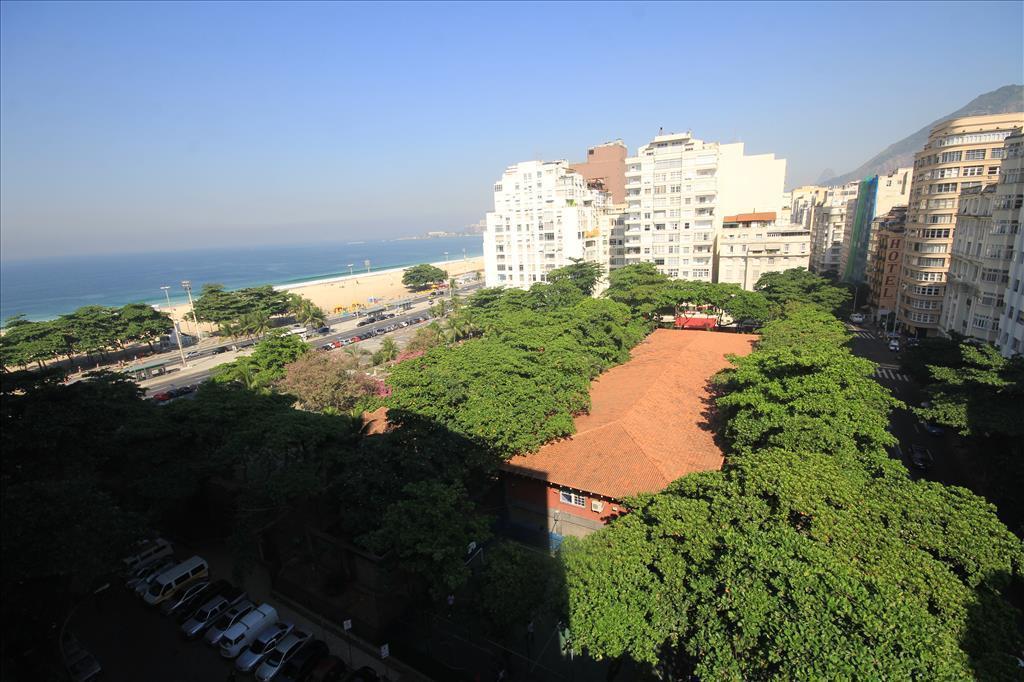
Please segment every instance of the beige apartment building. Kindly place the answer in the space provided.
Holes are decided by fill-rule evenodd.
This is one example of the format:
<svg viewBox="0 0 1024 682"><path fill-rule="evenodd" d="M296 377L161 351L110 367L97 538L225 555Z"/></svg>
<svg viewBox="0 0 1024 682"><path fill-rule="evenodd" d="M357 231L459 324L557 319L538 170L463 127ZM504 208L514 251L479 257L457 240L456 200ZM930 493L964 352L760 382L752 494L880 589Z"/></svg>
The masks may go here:
<svg viewBox="0 0 1024 682"><path fill-rule="evenodd" d="M848 225L852 224L860 183L852 182L839 186L827 187L822 200L814 209L811 226L811 241L810 270L819 274L831 271L838 273L840 267L843 241L846 234Z"/></svg>
<svg viewBox="0 0 1024 682"><path fill-rule="evenodd" d="M790 206L790 223L804 226L809 232L812 228L817 208L823 205L829 188L825 186L807 185L793 189L789 194Z"/></svg>
<svg viewBox="0 0 1024 682"><path fill-rule="evenodd" d="M592 188L608 192L614 204L621 204L625 202L625 177L626 159L628 155L627 147L621 139L588 148L586 162L571 164L570 168L581 174L590 184Z"/></svg>
<svg viewBox="0 0 1024 682"><path fill-rule="evenodd" d="M1008 282L1004 294L1004 309L1000 317L997 345L1005 357L1024 353L1024 232L1021 228L1024 223L1024 135L1019 131L1006 140L1004 156L993 214L993 227L1002 233L1013 234L1013 243L1010 258Z"/></svg>
<svg viewBox="0 0 1024 682"><path fill-rule="evenodd" d="M762 275L768 272L778 272L797 267L807 268L810 251L810 232L801 225L777 224L775 212L764 212L725 216L718 238L716 254L716 282L739 284L743 289L751 290Z"/></svg>
<svg viewBox="0 0 1024 682"><path fill-rule="evenodd" d="M698 140L688 133L659 134L649 143L640 147L636 156L627 158L626 179L625 264L652 262L659 271L673 278L712 281L715 241L725 215L771 210L775 211L783 193L786 161L771 154L745 155L743 143L723 144Z"/></svg>
<svg viewBox="0 0 1024 682"><path fill-rule="evenodd" d="M963 191L993 182L998 178L1005 139L1024 124L1024 112L959 118L943 122L933 129L923 150L916 154L907 223L906 240L902 264L900 301L897 313L899 322L908 333L919 336L935 335L940 328L960 196Z"/></svg>
<svg viewBox="0 0 1024 682"><path fill-rule="evenodd" d="M907 206L895 206L888 213L876 217L872 222L871 238L869 242L866 276L869 287L868 302L874 319L888 321L896 309L906 223Z"/></svg>

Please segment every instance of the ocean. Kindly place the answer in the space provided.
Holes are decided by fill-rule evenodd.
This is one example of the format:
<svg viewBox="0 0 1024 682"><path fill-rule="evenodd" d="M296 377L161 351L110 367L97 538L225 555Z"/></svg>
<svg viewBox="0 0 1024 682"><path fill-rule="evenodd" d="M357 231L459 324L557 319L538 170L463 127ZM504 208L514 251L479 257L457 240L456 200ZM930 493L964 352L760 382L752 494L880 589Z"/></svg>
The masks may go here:
<svg viewBox="0 0 1024 682"><path fill-rule="evenodd" d="M482 236L466 236L423 239L387 240L370 240L363 242L334 242L288 246L237 247L157 253L142 253L38 259L0 262L0 321L21 313L31 320L51 319L86 305L118 306L134 302L166 304L166 297L160 287L169 285L172 305L188 301L180 282L190 279L195 296L205 283L219 283L230 289L267 284L292 284L350 274L348 264L352 264L355 272L366 272L365 261L369 260L371 270L376 271L428 262L443 262L447 251L450 261L482 255Z"/></svg>

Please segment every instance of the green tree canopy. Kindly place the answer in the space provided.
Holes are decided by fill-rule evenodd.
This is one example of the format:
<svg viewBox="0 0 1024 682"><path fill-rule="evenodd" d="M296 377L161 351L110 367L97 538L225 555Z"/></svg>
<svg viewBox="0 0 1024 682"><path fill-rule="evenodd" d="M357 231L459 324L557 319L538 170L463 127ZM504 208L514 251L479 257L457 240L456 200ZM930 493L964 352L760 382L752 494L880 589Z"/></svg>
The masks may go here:
<svg viewBox="0 0 1024 682"><path fill-rule="evenodd" d="M226 363L215 368L212 377L215 382L224 383L238 383L252 390L268 390L271 385L285 376L285 366L309 352L309 346L296 335L274 334L260 341L250 356L243 356L230 363Z"/></svg>
<svg viewBox="0 0 1024 682"><path fill-rule="evenodd" d="M765 296L769 302L779 308L789 304L800 303L815 305L829 312L834 312L851 299L849 290L837 286L830 280L812 273L803 268L794 268L781 272L767 272L760 277L754 288Z"/></svg>
<svg viewBox="0 0 1024 682"><path fill-rule="evenodd" d="M547 273L546 279L548 283L568 282L580 290L583 295L591 296L594 292L605 271L604 267L598 263L581 259L571 259L572 264L555 269Z"/></svg>
<svg viewBox="0 0 1024 682"><path fill-rule="evenodd" d="M434 284L445 281L448 276L445 270L429 264L419 264L406 269L403 273L402 280L403 285L412 290L420 290L425 289Z"/></svg>

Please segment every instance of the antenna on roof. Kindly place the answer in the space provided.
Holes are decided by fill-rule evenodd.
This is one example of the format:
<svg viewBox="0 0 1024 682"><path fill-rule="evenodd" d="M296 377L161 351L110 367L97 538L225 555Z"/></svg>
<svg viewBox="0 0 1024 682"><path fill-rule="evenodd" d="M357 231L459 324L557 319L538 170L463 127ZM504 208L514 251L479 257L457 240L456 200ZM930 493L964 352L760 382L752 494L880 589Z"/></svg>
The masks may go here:
<svg viewBox="0 0 1024 682"><path fill-rule="evenodd" d="M659 127L659 131L658 136L663 135L663 131L664 131L663 127Z"/></svg>

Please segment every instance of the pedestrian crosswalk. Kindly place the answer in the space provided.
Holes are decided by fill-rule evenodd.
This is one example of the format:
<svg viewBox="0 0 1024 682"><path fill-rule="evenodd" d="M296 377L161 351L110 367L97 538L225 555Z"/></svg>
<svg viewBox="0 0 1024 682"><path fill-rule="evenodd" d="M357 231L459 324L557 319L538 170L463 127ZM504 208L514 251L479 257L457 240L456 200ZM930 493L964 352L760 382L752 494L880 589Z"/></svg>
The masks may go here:
<svg viewBox="0 0 1024 682"><path fill-rule="evenodd" d="M872 340L881 338L881 336L873 332L864 330L852 330L855 337Z"/></svg>
<svg viewBox="0 0 1024 682"><path fill-rule="evenodd" d="M908 376L900 372L896 368L878 367L875 371L874 377L894 381L907 382L910 381Z"/></svg>

